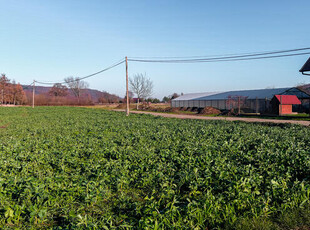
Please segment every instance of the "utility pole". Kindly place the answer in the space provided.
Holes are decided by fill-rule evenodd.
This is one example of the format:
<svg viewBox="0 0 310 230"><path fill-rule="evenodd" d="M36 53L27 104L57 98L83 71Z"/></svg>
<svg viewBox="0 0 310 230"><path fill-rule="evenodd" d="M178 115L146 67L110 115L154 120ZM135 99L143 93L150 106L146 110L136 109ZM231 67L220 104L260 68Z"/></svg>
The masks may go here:
<svg viewBox="0 0 310 230"><path fill-rule="evenodd" d="M32 104L32 108L34 108L34 103L35 105L34 101L35 97L35 79L33 82L33 93Z"/></svg>
<svg viewBox="0 0 310 230"><path fill-rule="evenodd" d="M240 109L241 105L240 104L240 96L238 96L238 114L239 116L241 112Z"/></svg>
<svg viewBox="0 0 310 230"><path fill-rule="evenodd" d="M128 63L127 56L125 57L126 65L126 105L127 103L126 110L126 116L129 116L129 99L128 84Z"/></svg>
<svg viewBox="0 0 310 230"><path fill-rule="evenodd" d="M281 117L282 115L282 95L280 95L280 102L279 111L280 109L279 114Z"/></svg>

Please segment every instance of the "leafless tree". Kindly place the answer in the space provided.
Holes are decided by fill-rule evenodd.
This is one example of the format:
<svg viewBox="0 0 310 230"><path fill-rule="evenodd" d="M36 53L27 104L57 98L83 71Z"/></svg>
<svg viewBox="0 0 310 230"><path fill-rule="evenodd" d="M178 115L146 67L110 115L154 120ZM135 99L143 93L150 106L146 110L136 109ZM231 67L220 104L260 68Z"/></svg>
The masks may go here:
<svg viewBox="0 0 310 230"><path fill-rule="evenodd" d="M5 74L1 74L0 83L0 88L2 97L1 100L1 104L5 104L4 103L5 94L8 92L6 92L8 85L10 82L10 81L6 76Z"/></svg>
<svg viewBox="0 0 310 230"><path fill-rule="evenodd" d="M68 77L63 80L67 83L67 84L71 91L73 92L74 96L78 98L78 102L80 100L81 92L84 89L88 88L88 83L82 80L81 80L77 77Z"/></svg>
<svg viewBox="0 0 310 230"><path fill-rule="evenodd" d="M153 83L150 79L146 77L146 74L136 74L133 76L134 77L129 79L130 86L130 90L137 95L138 101L137 106L137 110L138 108L139 100L142 99L144 99L152 95L153 91Z"/></svg>
<svg viewBox="0 0 310 230"><path fill-rule="evenodd" d="M119 102L119 97L117 95L108 93L109 92L103 91L100 94L99 99L98 97L98 102L101 103L115 103Z"/></svg>
<svg viewBox="0 0 310 230"><path fill-rule="evenodd" d="M57 84L54 84L52 88L49 91L49 95L57 97L63 97L68 95L68 88L66 86L59 83L55 83Z"/></svg>

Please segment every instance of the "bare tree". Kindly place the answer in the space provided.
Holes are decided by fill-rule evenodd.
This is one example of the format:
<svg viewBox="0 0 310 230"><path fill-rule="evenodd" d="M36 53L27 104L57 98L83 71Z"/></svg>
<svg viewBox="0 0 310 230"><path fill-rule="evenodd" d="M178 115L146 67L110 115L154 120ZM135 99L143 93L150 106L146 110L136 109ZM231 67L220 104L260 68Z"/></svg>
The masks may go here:
<svg viewBox="0 0 310 230"><path fill-rule="evenodd" d="M4 103L13 104L22 104L26 102L26 96L24 91L22 87L19 83L17 85L14 79L12 82L9 78L7 78L5 74L1 74L0 81L0 92L1 104L6 104Z"/></svg>
<svg viewBox="0 0 310 230"><path fill-rule="evenodd" d="M54 84L52 88L49 91L49 95L57 97L63 97L68 95L68 88L66 86L59 83L55 83L57 84Z"/></svg>
<svg viewBox="0 0 310 230"><path fill-rule="evenodd" d="M137 103L137 110L138 108L139 100L142 99L144 99L152 95L153 91L153 83L150 79L146 77L146 74L136 74L133 76L134 77L129 79L130 86L130 90L137 95L138 100Z"/></svg>
<svg viewBox="0 0 310 230"><path fill-rule="evenodd" d="M0 81L0 88L2 97L1 100L1 104L4 104L5 96L7 94L6 90L7 92L7 88L10 82L10 81L6 76L5 74L1 74Z"/></svg>
<svg viewBox="0 0 310 230"><path fill-rule="evenodd" d="M26 103L26 95L22 87L19 82L16 84L14 80L14 86L12 83L13 89L12 95L13 99L13 103L14 105L17 104L15 103L22 104Z"/></svg>
<svg viewBox="0 0 310 230"><path fill-rule="evenodd" d="M78 98L78 101L80 101L81 91L84 89L88 88L88 83L82 80L77 77L68 77L63 80L67 83L67 84L69 88L70 88L74 95L74 96Z"/></svg>
<svg viewBox="0 0 310 230"><path fill-rule="evenodd" d="M117 95L108 93L109 92L103 91L100 94L99 99L98 97L98 102L101 103L117 103L119 101L119 97Z"/></svg>

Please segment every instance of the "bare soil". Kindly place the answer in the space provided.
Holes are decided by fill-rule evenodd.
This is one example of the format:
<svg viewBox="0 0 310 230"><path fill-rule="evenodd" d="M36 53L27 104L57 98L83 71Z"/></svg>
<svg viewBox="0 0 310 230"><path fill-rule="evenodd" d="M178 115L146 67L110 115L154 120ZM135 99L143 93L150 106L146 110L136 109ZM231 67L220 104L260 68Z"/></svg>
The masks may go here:
<svg viewBox="0 0 310 230"><path fill-rule="evenodd" d="M206 107L202 109L199 113L199 114L206 115L212 115L216 114L217 115L221 113L221 111L215 108L211 107Z"/></svg>
<svg viewBox="0 0 310 230"><path fill-rule="evenodd" d="M310 126L310 121L289 120L284 120L268 119L252 118L232 117L208 117L195 115L177 114L162 113L143 111L131 111L131 113L140 114L150 114L156 116L166 117L169 118L190 119L211 120L215 120L236 121L253 122L262 123L266 123L285 124L297 124L305 126ZM121 111L123 112L125 110L120 110L116 109L113 111Z"/></svg>

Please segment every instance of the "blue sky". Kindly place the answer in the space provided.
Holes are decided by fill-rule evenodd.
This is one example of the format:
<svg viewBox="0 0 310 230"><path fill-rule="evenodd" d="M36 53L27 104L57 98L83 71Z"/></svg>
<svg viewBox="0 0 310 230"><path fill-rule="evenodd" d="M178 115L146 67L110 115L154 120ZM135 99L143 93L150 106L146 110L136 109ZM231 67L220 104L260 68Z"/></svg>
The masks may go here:
<svg viewBox="0 0 310 230"><path fill-rule="evenodd" d="M140 56L144 57L212 55L290 49L310 46L309 17L310 1L267 1L263 0L259 1L197 1L170 0L112 1L94 0L90 1L66 0L0 0L0 72L23 84L29 84L34 79L41 81L62 81L65 77L72 76L82 77L102 69L127 56ZM154 97L160 98L175 92L184 93L293 86L300 83L310 83L309 77L302 76L298 71L309 56L296 56L285 58L250 61L188 64L165 64L129 63L129 76L139 73L144 73L154 81ZM91 88L103 90L123 96L125 92L125 64L87 80Z"/></svg>

